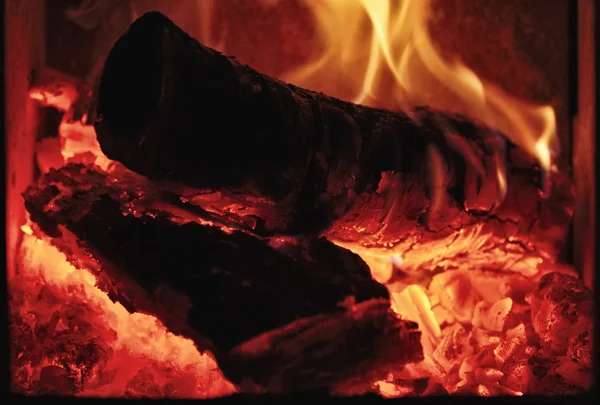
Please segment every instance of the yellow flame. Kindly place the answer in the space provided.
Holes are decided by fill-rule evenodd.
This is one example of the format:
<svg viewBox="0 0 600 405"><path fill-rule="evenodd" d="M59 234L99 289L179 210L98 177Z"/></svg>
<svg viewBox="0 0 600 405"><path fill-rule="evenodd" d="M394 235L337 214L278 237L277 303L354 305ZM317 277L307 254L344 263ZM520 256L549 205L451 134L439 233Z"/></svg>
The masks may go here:
<svg viewBox="0 0 600 405"><path fill-rule="evenodd" d="M313 14L324 51L316 60L290 73L286 79L302 86L316 89L363 104L389 108L407 108L424 105L454 113L462 113L498 130L537 159L545 170L551 169L552 153L557 153L555 113L552 107L535 105L510 95L497 86L478 77L476 73L460 62L445 60L437 50L428 31L428 24L431 13L431 0L305 0L305 4Z"/></svg>

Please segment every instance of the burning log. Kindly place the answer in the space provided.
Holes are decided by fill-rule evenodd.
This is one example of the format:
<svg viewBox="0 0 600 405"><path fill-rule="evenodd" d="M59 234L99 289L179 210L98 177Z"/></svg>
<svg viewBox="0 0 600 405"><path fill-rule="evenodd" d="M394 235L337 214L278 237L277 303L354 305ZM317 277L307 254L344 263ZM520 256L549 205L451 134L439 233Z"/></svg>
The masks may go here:
<svg viewBox="0 0 600 405"><path fill-rule="evenodd" d="M99 287L130 310L153 314L174 333L192 338L200 349L213 352L226 376L236 384L248 380L260 390L277 391L331 389L350 378L388 372L391 367L423 358L416 323L399 320L391 311L387 289L371 279L368 267L356 255L323 239L299 238L259 238L228 223L217 224L214 218L195 212L191 215L181 207L171 207L146 180L127 171L115 171L111 175L88 166L73 164L45 175L25 193L25 203L32 220L77 267L89 269L97 276ZM368 390L373 380L364 382Z"/></svg>
<svg viewBox="0 0 600 405"><path fill-rule="evenodd" d="M237 382L251 375L254 383L270 392L298 392L325 388L335 393L341 385L347 385L351 380L354 393L363 393L371 391L374 382L386 378L388 374L399 366L423 358L420 343L420 333L416 331L417 325L411 322L399 322L390 312L388 300L378 299L361 303L349 310L332 315L322 315L298 320L281 329L263 334L235 348L226 361L219 363L225 374ZM417 353L411 353L412 349L417 349ZM393 358L396 364L389 362Z"/></svg>
<svg viewBox="0 0 600 405"><path fill-rule="evenodd" d="M409 112L393 112L349 103L278 81L197 42L160 13L154 12L141 16L117 42L106 61L99 87L96 129L100 146L108 157L149 178L174 183L189 200L209 210L252 218L255 231L264 235L320 232L341 244L367 243L376 248L394 246L401 252L411 251L411 257L404 261L404 269L439 265L440 258L450 259L462 256L476 245L480 255L474 262L516 268L531 255L535 260L556 258L571 218L572 196L571 184L556 172L545 173L525 154L497 132L464 118L424 108ZM515 259L500 261L494 258L498 251L515 253Z"/></svg>

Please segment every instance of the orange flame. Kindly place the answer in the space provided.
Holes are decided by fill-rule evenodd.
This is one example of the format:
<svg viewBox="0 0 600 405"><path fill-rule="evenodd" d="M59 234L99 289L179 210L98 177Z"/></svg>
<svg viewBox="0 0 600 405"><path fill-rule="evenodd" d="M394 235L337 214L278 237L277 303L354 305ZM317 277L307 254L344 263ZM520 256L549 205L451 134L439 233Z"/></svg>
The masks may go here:
<svg viewBox="0 0 600 405"><path fill-rule="evenodd" d="M504 133L509 139L534 156L545 170L549 170L552 164L552 154L557 152L555 113L551 106L540 106L515 98L495 85L479 78L476 73L457 60L449 61L443 59L428 32L428 23L431 13L431 0L341 0L311 1L305 2L313 14L319 31L320 43L326 47L320 58L288 75L286 79L302 86L340 94L342 88L350 86L354 102L389 108L408 108L424 105L454 113L462 113Z"/></svg>

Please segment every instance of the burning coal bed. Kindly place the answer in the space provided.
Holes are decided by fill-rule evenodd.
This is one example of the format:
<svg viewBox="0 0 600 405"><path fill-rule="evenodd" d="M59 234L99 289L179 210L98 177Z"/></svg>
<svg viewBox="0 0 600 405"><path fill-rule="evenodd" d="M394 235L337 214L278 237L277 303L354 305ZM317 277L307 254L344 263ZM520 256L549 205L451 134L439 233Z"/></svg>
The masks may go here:
<svg viewBox="0 0 600 405"><path fill-rule="evenodd" d="M569 266L556 262L570 222L573 203L571 182L556 170L545 169L502 135L469 119L424 108L398 113L345 102L273 79L198 43L160 13L149 13L139 18L111 50L97 89L94 127L73 112L84 103L70 99L60 128L61 154L54 164L50 149L40 149L38 160L42 176L23 194L30 221L23 229L21 273L10 281L13 390L30 394L51 393L87 396L213 397L239 392L289 393L307 391L351 396L375 391L386 397L444 394L506 395L582 393L591 385L592 295ZM34 97L54 104L62 91L52 86L31 90Z"/></svg>

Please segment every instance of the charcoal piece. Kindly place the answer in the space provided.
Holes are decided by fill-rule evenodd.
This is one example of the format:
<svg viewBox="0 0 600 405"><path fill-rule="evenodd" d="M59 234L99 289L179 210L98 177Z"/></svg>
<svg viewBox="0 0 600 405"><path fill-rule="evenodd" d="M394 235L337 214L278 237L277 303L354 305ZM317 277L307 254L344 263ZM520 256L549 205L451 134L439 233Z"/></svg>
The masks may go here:
<svg viewBox="0 0 600 405"><path fill-rule="evenodd" d="M352 381L352 395L373 392L373 382L384 380L391 371L406 363L422 360L423 356L420 341L421 334L415 322L400 322L390 310L389 303L386 299L374 299L347 307L346 311L331 315L322 315L301 319L277 330L265 333L233 349L227 361L219 363L225 374L242 381L244 376L252 376L251 383L264 388L270 392L285 393L307 391L333 391L340 394L347 394L349 387L343 382ZM228 374L230 363L235 371Z"/></svg>

